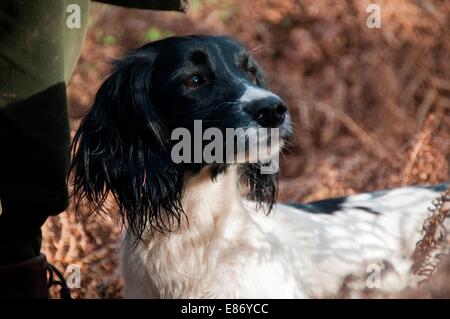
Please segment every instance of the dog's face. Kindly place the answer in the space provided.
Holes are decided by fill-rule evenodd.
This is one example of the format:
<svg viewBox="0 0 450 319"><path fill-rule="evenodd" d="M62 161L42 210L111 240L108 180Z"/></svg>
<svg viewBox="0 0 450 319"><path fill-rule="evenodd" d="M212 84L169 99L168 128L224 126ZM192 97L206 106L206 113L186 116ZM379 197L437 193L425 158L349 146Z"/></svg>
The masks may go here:
<svg viewBox="0 0 450 319"><path fill-rule="evenodd" d="M226 37L194 36L192 37L170 38L159 43L153 67L151 79L153 87L152 100L163 121L172 128L192 126L193 120L203 120L203 128L212 127L217 127L223 130L227 128L248 128L252 127L281 128L283 136L289 131L289 119L286 107L281 99L266 88L263 75L259 67L245 48L233 40Z"/></svg>
<svg viewBox="0 0 450 319"><path fill-rule="evenodd" d="M110 192L119 204L120 211L128 220L130 227L139 235L149 224L159 230L171 230L162 222L161 211L178 219L182 216L181 198L186 170L195 171L210 165L215 174L225 171L229 164L221 162L217 163L203 160L179 163L173 160L172 150L174 146L173 131L182 128L191 134L192 142L196 136L196 124L201 122L201 134L212 128L226 136L221 144L224 150L229 143L226 130L232 129L277 129L279 141L271 142L266 157L271 157L276 153L291 130L287 108L280 97L267 89L261 70L245 48L228 37L199 36L169 38L149 44L134 51L115 62L111 73L98 92L92 109L84 119L74 139L72 150L73 156L71 170L74 176L74 196L79 199L86 197L94 210L99 209ZM239 163L248 187L250 198L273 205L276 193L276 175L262 176L258 171L260 157L254 162ZM255 148L261 135L252 133L244 136L250 148ZM202 154L207 143L203 139L199 150ZM234 148L233 153L241 152Z"/></svg>

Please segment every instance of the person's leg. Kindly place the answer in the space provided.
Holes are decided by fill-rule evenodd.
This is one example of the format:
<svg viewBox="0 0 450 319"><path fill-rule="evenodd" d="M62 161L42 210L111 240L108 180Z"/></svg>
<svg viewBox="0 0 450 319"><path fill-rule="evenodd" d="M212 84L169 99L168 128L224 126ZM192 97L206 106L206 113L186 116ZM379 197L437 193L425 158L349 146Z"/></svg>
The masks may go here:
<svg viewBox="0 0 450 319"><path fill-rule="evenodd" d="M4 284L14 271L22 272L22 278L27 278L25 265L30 264L29 275L45 276L45 260L40 256L41 236L40 228L48 216L57 214L64 210L68 203L68 194L66 184L70 141L66 99L66 83L78 57L88 18L89 0L73 0L69 1L53 0L27 1L4 0L0 1L0 198L2 209L0 219L0 296L12 297L10 289L8 292ZM81 9L81 28L69 29L66 24L66 19L70 13L66 12L68 3L79 4ZM20 292L20 288L16 286L19 296L30 296L28 292ZM34 283L30 283L25 289L29 289Z"/></svg>
<svg viewBox="0 0 450 319"><path fill-rule="evenodd" d="M90 0L46 0L32 1L0 0L0 204L2 208L0 215L0 297L41 297L46 294L35 290L42 285L42 280L45 276L45 258L40 254L41 238L40 228L48 216L58 214L66 208L68 201L66 179L69 157L69 129L66 104L66 84L76 64L87 25ZM105 0L104 2L125 6L162 10L185 10L188 0ZM66 23L66 19L75 12L73 4L79 5L81 22L80 28L70 28ZM10 280L15 276L20 277L21 281Z"/></svg>

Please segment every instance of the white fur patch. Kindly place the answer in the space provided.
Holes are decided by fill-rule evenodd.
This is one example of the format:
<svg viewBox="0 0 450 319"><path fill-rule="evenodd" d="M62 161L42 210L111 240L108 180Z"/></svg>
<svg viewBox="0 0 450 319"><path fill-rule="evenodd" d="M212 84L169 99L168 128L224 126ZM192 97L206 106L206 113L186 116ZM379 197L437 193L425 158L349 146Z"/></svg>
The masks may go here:
<svg viewBox="0 0 450 319"><path fill-rule="evenodd" d="M295 298L335 296L347 275L363 273L361 279L357 283L366 289L369 269L380 269L385 262L393 266L393 280L380 276L378 291L393 291L415 285L415 280L409 271L411 264L410 256L421 236L420 231L432 200L439 195L439 191L417 187L411 187L378 193L361 194L345 198L333 213L312 213L305 209L278 204L269 216L258 210L258 206L241 198L236 168L231 167L229 172L218 176L217 180L212 180L208 169L187 179L182 204L190 223L184 220L179 231L169 236L157 233L150 235L134 249L132 245L133 234L129 231L121 253L121 268L124 279L124 297L129 298Z"/></svg>
<svg viewBox="0 0 450 319"><path fill-rule="evenodd" d="M258 100L270 97L279 97L270 91L252 86L246 85L246 89L243 94L239 99L240 103L241 102L247 103L251 101Z"/></svg>

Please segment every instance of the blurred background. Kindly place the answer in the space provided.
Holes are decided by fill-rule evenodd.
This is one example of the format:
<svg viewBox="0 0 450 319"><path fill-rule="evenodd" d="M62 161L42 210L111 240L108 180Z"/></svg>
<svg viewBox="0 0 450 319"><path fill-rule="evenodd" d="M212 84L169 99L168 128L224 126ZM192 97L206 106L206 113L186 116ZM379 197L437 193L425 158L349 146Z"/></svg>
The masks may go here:
<svg viewBox="0 0 450 319"><path fill-rule="evenodd" d="M227 0L190 0L190 8L186 14L128 9L100 4L93 4L89 29L80 60L69 84L69 111L73 132L91 104L95 93L104 79L109 59L119 57L129 49L172 35L201 34L228 34L238 39L254 52L254 56L266 72L271 88L288 102L296 133L282 159L279 201L306 201L414 184L440 183L449 180L450 138L450 1L428 0L367 1L361 0L267 0L249 1ZM44 227L44 250L51 263L64 270L69 263L81 266L81 288L73 290L73 297L92 298L121 298L121 285L117 268L117 250L120 244L120 225L112 216L77 216L70 207L67 213L51 218ZM366 21L370 14L366 10L369 3L379 4L381 9L381 28L368 29Z"/></svg>

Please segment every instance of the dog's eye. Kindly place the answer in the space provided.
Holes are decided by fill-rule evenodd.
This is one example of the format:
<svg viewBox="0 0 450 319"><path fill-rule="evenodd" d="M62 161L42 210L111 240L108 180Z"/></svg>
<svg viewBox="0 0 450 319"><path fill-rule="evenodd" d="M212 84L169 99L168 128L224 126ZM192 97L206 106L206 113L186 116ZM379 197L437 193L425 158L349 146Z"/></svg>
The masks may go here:
<svg viewBox="0 0 450 319"><path fill-rule="evenodd" d="M189 77L185 79L184 84L186 87L191 88L197 88L201 86L205 81L200 75L196 74L192 75L189 76Z"/></svg>
<svg viewBox="0 0 450 319"><path fill-rule="evenodd" d="M249 64L247 66L247 71L249 79L253 82L256 82L257 78L256 80L256 69L253 65Z"/></svg>

